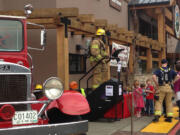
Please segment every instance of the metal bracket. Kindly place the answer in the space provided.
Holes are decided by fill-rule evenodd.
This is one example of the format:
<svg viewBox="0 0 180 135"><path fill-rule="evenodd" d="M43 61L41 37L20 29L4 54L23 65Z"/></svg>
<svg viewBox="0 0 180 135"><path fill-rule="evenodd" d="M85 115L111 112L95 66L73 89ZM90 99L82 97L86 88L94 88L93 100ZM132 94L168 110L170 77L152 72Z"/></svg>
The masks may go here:
<svg viewBox="0 0 180 135"><path fill-rule="evenodd" d="M65 26L65 38L68 38L68 25L71 25L71 20L66 17L62 17L60 18L61 24L62 22Z"/></svg>

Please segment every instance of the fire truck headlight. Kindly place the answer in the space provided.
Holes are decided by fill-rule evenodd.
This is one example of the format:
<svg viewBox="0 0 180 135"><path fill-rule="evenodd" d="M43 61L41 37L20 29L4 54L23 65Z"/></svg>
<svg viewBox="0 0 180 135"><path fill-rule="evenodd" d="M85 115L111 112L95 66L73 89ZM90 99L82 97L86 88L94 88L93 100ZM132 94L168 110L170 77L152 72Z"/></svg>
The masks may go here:
<svg viewBox="0 0 180 135"><path fill-rule="evenodd" d="M60 79L59 79L55 77L50 77L52 78L49 78L45 81L43 85L44 89L44 93L48 99L53 100L57 99L62 95L64 90L63 88L63 84Z"/></svg>

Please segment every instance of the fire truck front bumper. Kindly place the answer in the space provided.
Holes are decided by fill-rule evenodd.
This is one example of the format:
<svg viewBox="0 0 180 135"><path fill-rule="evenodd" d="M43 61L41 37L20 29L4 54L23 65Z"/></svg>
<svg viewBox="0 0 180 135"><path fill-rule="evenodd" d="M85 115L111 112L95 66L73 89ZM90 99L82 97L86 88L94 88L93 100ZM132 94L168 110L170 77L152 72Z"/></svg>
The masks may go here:
<svg viewBox="0 0 180 135"><path fill-rule="evenodd" d="M68 135L82 133L86 133L88 130L88 121L86 120L82 120L84 121L72 122L56 124L39 125L25 126L20 126L11 128L1 129L0 130L0 135Z"/></svg>

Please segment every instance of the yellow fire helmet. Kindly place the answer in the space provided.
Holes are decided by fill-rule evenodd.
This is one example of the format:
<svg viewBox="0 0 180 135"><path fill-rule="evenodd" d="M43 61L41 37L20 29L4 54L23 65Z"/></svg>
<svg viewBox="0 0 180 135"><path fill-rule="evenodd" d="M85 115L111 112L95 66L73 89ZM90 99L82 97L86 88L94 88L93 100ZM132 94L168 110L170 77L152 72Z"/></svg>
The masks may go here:
<svg viewBox="0 0 180 135"><path fill-rule="evenodd" d="M99 28L96 32L97 37L98 36L103 35L105 35L105 30L101 28Z"/></svg>
<svg viewBox="0 0 180 135"><path fill-rule="evenodd" d="M35 89L38 90L42 90L43 88L41 84L36 84Z"/></svg>

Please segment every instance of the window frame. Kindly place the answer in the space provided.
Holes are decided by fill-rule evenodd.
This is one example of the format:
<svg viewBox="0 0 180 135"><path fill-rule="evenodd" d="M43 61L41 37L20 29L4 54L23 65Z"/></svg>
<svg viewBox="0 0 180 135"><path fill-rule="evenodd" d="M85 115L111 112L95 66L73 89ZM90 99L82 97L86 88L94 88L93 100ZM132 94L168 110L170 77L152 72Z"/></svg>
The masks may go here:
<svg viewBox="0 0 180 135"><path fill-rule="evenodd" d="M69 74L82 74L86 73L86 63L87 57L85 55L81 54L79 54L69 53ZM70 55L73 55L73 57L76 56L82 57L83 59L83 67L84 67L82 71L71 71L70 68ZM79 62L79 64L80 64L80 63Z"/></svg>
<svg viewBox="0 0 180 135"><path fill-rule="evenodd" d="M20 50L14 51L7 51L3 50L5 51L1 50L0 52L9 52L7 53L16 52L22 52L24 49L25 48L24 43L24 24L20 19L8 18L3 17L1 18L0 19L1 20L6 20L4 21L8 20L7 21L9 20L19 22L22 24L22 48Z"/></svg>

